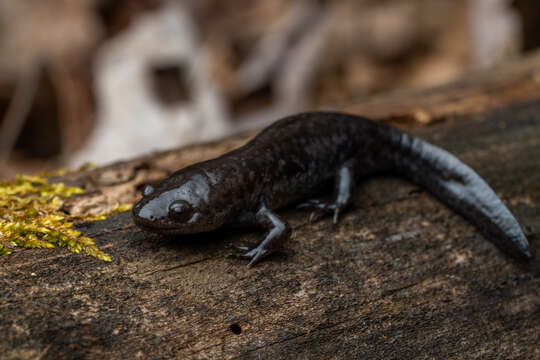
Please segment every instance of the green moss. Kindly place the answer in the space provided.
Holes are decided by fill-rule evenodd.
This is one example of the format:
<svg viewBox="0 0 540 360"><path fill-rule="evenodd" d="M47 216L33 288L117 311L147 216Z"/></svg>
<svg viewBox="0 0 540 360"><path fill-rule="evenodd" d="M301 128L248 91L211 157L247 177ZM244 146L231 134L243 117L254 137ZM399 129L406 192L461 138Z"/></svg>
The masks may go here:
<svg viewBox="0 0 540 360"><path fill-rule="evenodd" d="M76 187L68 187L61 183L49 184L46 178L38 176L18 176L14 181L0 182L0 255L10 254L13 247L38 248L52 248L56 245L66 247L73 252L78 253L82 251L91 256L106 261L111 261L110 256L98 249L93 240L73 228L73 221L95 221L105 219L109 214L129 210L132 205L123 205L117 206L111 211L105 214L93 215L67 215L60 211L61 199L70 197L74 195L84 193L83 189Z"/></svg>

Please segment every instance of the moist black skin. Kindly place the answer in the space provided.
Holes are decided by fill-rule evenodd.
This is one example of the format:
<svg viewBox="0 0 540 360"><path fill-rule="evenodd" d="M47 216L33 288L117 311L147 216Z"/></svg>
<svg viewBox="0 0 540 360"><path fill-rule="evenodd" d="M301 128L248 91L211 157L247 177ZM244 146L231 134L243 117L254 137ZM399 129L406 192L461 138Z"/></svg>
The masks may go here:
<svg viewBox="0 0 540 360"><path fill-rule="evenodd" d="M472 222L484 236L509 255L519 259L528 259L532 257L527 240L518 222L485 181L473 170L447 151L391 126L353 115L327 112L309 112L290 116L275 122L244 146L214 159L189 166L176 172L156 185L146 187L142 198L134 207L132 212L134 221L142 229L161 234L186 234L210 231L227 224L252 225L263 227L267 231L257 248L236 247L242 251L235 256L250 259L250 266L277 249L282 241L289 237L291 232L289 225L273 211L316 194L328 183L334 181L336 190L332 201L312 199L300 205L332 212L334 223L350 202L355 180L360 177L376 173L388 173L403 177L423 187L452 209Z"/></svg>

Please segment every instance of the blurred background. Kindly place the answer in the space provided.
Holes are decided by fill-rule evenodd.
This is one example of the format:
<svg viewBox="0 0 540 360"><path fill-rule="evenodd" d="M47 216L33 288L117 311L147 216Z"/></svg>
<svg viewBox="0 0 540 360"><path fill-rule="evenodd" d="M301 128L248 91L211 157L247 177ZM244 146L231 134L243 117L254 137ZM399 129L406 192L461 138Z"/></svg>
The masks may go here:
<svg viewBox="0 0 540 360"><path fill-rule="evenodd" d="M0 179L10 178L19 173L32 173L59 167L76 167L86 162L104 164L186 144L214 139L240 131L263 126L280 116L307 109L330 109L349 104L371 95L389 91L436 86L449 82L473 70L487 68L535 49L540 43L540 2L536 0L178 0L0 0Z"/></svg>

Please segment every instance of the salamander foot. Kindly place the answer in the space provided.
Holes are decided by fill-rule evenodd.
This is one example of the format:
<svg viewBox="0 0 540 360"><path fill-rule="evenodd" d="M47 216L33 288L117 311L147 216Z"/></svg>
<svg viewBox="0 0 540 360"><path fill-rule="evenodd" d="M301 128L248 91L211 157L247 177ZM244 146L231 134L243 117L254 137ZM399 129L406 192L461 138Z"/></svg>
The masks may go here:
<svg viewBox="0 0 540 360"><path fill-rule="evenodd" d="M248 264L248 268L252 266L258 262L263 258L274 251L269 250L260 245L252 249L248 247L234 245L232 246L243 252L229 254L228 256L231 257L250 260Z"/></svg>
<svg viewBox="0 0 540 360"><path fill-rule="evenodd" d="M312 199L298 205L297 208L314 208L317 210L321 210L325 212L329 212L333 213L333 224L337 224L341 210L345 206L339 206L335 203L331 203L324 200L318 199ZM312 223L316 216L316 211L312 211L308 220Z"/></svg>

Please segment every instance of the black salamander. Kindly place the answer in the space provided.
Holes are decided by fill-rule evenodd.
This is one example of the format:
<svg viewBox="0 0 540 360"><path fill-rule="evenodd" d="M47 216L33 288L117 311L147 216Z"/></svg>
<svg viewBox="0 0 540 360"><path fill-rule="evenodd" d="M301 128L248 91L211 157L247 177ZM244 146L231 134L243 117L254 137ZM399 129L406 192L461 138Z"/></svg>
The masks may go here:
<svg viewBox="0 0 540 360"><path fill-rule="evenodd" d="M314 195L334 180L336 192L332 201L312 199L300 205L333 213L333 221L337 222L339 216L349 203L356 178L375 173L391 173L403 177L428 190L448 206L472 222L483 235L508 254L517 258L532 258L527 239L515 218L485 181L473 170L447 151L391 126L356 116L341 113L311 112L295 115L282 119L267 128L247 144L222 156L181 169L154 186L149 185L144 189L142 199L133 207L133 221L142 229L161 234L186 234L210 231L227 224L258 225L267 231L256 248L237 247L241 252L235 255L249 260L249 266L254 264L278 248L281 242L291 235L290 226L273 211Z"/></svg>

